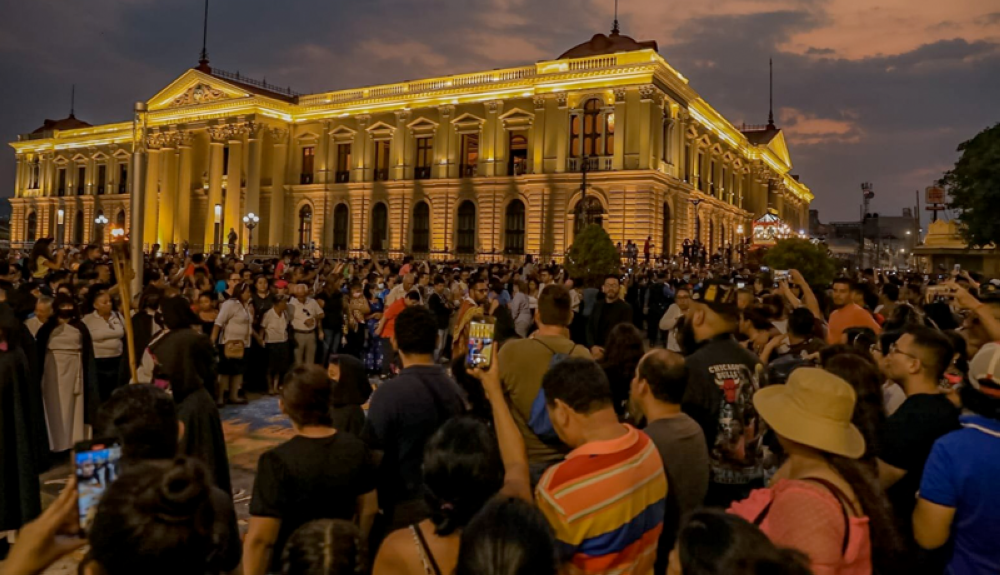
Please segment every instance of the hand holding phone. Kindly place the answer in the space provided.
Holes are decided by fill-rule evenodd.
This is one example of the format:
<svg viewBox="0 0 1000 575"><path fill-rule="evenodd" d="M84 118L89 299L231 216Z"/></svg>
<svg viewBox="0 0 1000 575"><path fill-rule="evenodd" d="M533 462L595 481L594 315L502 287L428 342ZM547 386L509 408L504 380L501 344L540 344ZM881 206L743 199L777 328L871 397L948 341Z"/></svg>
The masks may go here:
<svg viewBox="0 0 1000 575"><path fill-rule="evenodd" d="M93 522L99 502L110 485L120 473L121 447L115 439L81 441L75 445L73 451L73 465L78 493L77 501L80 533L86 534Z"/></svg>
<svg viewBox="0 0 1000 575"><path fill-rule="evenodd" d="M470 325L470 332L467 351L466 364L468 368L475 368L487 370L491 367L495 342L495 324L482 321L473 321Z"/></svg>
<svg viewBox="0 0 1000 575"><path fill-rule="evenodd" d="M5 573L16 575L41 572L65 555L85 545L87 540L79 536L77 521L77 495L76 482L75 477L70 479L66 486L53 503L36 519L22 528L4 564Z"/></svg>

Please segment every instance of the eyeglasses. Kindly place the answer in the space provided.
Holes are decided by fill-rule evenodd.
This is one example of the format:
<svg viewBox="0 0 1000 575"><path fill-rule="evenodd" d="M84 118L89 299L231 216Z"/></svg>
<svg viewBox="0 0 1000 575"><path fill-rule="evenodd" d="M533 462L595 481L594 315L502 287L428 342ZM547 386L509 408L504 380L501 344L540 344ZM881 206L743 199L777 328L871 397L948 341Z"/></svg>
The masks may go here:
<svg viewBox="0 0 1000 575"><path fill-rule="evenodd" d="M892 343L889 349L889 355L897 353L918 360L921 359L914 355L899 349L896 343Z"/></svg>

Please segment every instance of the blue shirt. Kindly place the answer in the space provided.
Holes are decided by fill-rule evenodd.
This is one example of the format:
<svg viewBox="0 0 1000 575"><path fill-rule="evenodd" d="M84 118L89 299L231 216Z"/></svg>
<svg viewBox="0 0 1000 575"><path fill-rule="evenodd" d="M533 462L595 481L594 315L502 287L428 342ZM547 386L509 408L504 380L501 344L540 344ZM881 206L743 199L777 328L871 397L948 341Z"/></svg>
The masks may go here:
<svg viewBox="0 0 1000 575"><path fill-rule="evenodd" d="M1000 574L1000 547L995 539L1000 531L1000 499L997 495L997 482L1000 477L1000 421L976 415L965 415L960 418L963 429L949 433L936 442L926 463L920 487L920 497L932 503L956 509L951 531L954 550L946 571L949 575L983 574Z"/></svg>

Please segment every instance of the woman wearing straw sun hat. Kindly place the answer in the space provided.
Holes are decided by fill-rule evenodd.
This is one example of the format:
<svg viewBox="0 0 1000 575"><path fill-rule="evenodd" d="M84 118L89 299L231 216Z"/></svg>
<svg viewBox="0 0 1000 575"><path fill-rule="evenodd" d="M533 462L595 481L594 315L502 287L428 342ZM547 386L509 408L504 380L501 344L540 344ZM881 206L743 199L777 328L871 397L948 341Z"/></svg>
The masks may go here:
<svg viewBox="0 0 1000 575"><path fill-rule="evenodd" d="M865 451L865 442L861 433L851 422L856 400L854 389L841 378L818 368L799 368L792 373L786 385L775 385L759 390L754 396L753 403L759 414L775 433L787 456L770 487L754 491L749 498L733 505L729 511L758 525L778 546L797 548L810 558L811 568L816 575L858 575L892 571L899 567L897 550L902 547L885 497L871 472L857 461Z"/></svg>

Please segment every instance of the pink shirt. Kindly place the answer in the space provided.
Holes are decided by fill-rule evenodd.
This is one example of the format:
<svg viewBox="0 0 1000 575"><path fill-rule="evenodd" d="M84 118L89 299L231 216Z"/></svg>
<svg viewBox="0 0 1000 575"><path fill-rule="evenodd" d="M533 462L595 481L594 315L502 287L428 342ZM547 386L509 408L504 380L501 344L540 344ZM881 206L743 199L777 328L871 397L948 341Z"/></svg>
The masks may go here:
<svg viewBox="0 0 1000 575"><path fill-rule="evenodd" d="M770 503L770 507L759 527L779 547L793 548L807 555L813 575L872 575L869 517L849 516L847 526L844 519L844 510L840 502L828 489L816 482L805 480L781 480L772 488L754 490L747 499L733 504L728 511L754 523ZM848 544L844 552L845 527L848 529Z"/></svg>

